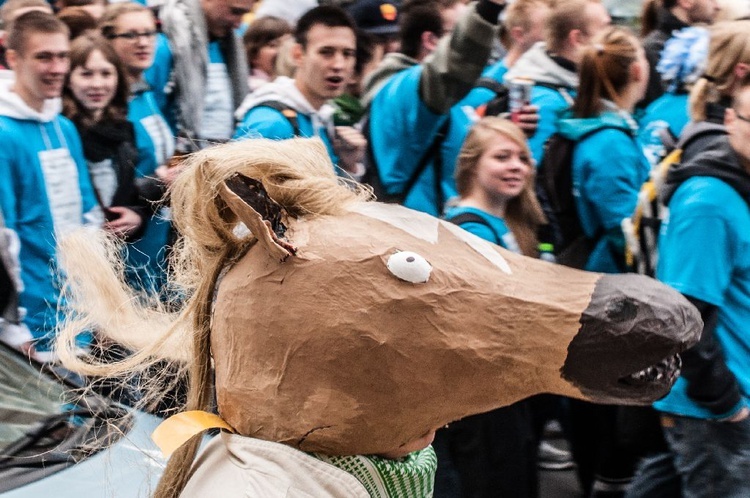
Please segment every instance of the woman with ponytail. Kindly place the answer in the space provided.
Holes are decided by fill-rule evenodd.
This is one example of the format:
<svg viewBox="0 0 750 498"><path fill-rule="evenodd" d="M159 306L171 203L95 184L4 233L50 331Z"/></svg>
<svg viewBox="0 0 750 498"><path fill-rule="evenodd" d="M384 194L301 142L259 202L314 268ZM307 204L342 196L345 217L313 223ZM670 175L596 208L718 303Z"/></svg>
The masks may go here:
<svg viewBox="0 0 750 498"><path fill-rule="evenodd" d="M578 216L585 234L593 248L585 265L585 270L612 273L623 273L625 241L620 222L633 213L641 185L648 178L649 164L635 137L639 127L632 116L636 103L640 101L647 88L649 69L643 48L633 34L623 28L614 27L604 31L585 49L579 69L580 81L577 96L571 112L559 122L559 134L575 142L572 158L571 172ZM634 470L636 458L617 439L618 406L598 405L570 399L571 426L570 431L571 447L585 496L594 496L593 491L604 487L615 492L611 496L621 496Z"/></svg>

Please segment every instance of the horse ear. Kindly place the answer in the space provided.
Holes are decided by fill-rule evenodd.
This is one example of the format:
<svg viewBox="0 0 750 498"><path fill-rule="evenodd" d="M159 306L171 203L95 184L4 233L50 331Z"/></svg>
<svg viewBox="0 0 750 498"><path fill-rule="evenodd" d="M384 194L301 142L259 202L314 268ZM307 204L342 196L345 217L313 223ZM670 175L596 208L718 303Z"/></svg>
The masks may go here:
<svg viewBox="0 0 750 498"><path fill-rule="evenodd" d="M271 256L283 261L296 253L296 248L281 239L286 231L286 227L282 222L283 208L271 198L261 182L240 174L236 174L224 181L224 185L219 194L227 206L247 227L264 247Z"/></svg>

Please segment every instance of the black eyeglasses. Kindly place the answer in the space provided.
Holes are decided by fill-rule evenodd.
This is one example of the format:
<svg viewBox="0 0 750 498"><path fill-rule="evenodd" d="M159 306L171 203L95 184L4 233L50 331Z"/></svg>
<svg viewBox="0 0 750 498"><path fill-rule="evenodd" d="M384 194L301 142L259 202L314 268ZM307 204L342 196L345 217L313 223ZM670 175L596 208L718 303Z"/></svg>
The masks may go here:
<svg viewBox="0 0 750 498"><path fill-rule="evenodd" d="M157 30L153 30L138 33L134 31L116 34L114 33L108 35L107 39L112 39L121 38L129 42L133 42L141 38L145 38L149 40L153 39L157 34Z"/></svg>

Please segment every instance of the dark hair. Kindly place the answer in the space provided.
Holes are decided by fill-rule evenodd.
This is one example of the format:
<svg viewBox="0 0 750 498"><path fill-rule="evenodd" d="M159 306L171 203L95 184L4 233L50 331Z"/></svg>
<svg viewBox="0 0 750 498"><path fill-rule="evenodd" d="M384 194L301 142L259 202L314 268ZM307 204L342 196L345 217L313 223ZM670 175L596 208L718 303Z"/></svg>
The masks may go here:
<svg viewBox="0 0 750 498"><path fill-rule="evenodd" d="M422 34L425 32L432 32L438 37L442 37L444 33L443 22L441 11L444 7L438 0L407 0L402 6L400 11L399 26L399 35L401 43L400 52L412 58L418 58L422 45Z"/></svg>
<svg viewBox="0 0 750 498"><path fill-rule="evenodd" d="M677 6L677 0L661 0L662 5L665 9L669 10Z"/></svg>
<svg viewBox="0 0 750 498"><path fill-rule="evenodd" d="M57 13L57 17L67 25L70 31L69 39L73 40L89 30L95 30L97 26L97 20L83 8L75 6L77 7L65 7Z"/></svg>
<svg viewBox="0 0 750 498"><path fill-rule="evenodd" d="M621 93L630 81L630 67L637 60L639 47L639 43L633 34L623 27L612 27L604 31L594 38L591 44L585 48L579 68L579 87L572 111L575 116L581 118L593 117L601 113L603 108L601 99L609 99L619 104Z"/></svg>
<svg viewBox="0 0 750 498"><path fill-rule="evenodd" d="M356 33L356 24L349 14L341 8L333 5L320 5L309 10L298 20L294 34L295 41L306 48L307 44L307 35L314 25L322 25L330 28L343 27L351 29L353 33Z"/></svg>
<svg viewBox="0 0 750 498"><path fill-rule="evenodd" d="M48 13L37 11L30 11L18 17L11 23L6 40L6 49L14 50L22 54L25 43L29 36L36 33L53 34L62 33L69 37L69 30L67 26L53 15Z"/></svg>
<svg viewBox="0 0 750 498"><path fill-rule="evenodd" d="M70 53L70 69L68 73L63 91L63 114L74 122L77 128L87 128L96 124L92 119L90 114L76 98L70 88L70 76L74 69L80 66L85 66L92 52L99 51L107 61L114 65L117 75L117 85L114 96L109 104L105 109L101 119L108 121L122 121L127 120L129 87L123 67L116 53L109 42L98 33L90 32L77 37L71 44Z"/></svg>
<svg viewBox="0 0 750 498"><path fill-rule="evenodd" d="M273 41L285 35L291 34L293 28L286 20L272 16L265 16L254 19L243 36L243 43L246 53L248 65L252 66L252 61L257 55L261 48Z"/></svg>
<svg viewBox="0 0 750 498"><path fill-rule="evenodd" d="M640 34L641 38L645 38L648 34L657 29L659 13L662 4L660 0L644 0L641 11L641 27Z"/></svg>

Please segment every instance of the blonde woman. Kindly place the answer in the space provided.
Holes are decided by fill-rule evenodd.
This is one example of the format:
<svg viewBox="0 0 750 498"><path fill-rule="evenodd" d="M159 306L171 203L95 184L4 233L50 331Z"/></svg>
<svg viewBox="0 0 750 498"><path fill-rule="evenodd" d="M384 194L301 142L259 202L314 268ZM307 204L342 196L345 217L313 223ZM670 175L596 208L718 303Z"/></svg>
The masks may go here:
<svg viewBox="0 0 750 498"><path fill-rule="evenodd" d="M534 191L534 169L530 151L523 131L510 121L496 117L486 117L477 122L470 130L460 152L455 176L459 199L447 212L445 218L477 236L517 253L533 257L537 255L537 228L546 221ZM490 412L465 418L437 432L433 445L438 456L438 469L435 485L435 496L469 496L476 497L511 496L521 498L532 498L538 495L537 457L538 431L535 426L535 416L541 410L548 411L554 401L545 396L536 396ZM456 472L460 490L451 488L456 485L450 482L451 468Z"/></svg>

